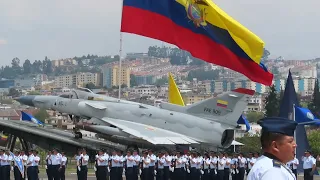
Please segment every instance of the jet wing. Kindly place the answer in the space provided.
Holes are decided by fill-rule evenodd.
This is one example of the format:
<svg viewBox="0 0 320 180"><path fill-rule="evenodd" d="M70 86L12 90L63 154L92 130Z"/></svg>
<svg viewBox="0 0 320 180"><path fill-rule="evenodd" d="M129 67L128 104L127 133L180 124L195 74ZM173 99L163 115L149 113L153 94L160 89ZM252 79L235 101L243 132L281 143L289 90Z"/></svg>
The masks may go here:
<svg viewBox="0 0 320 180"><path fill-rule="evenodd" d="M95 151L102 148L109 149L114 149L124 150L124 147L115 143L87 137L84 136L83 138L79 139L74 138L74 134L71 132L63 130L45 126L46 127L40 127L33 123L25 121L4 120L0 120L0 130L18 137L20 137L33 144L35 144L45 149L51 149L54 147L59 147L59 149L63 150L67 153L72 153L76 152L78 148L85 148Z"/></svg>
<svg viewBox="0 0 320 180"><path fill-rule="evenodd" d="M117 119L107 118L103 118L102 120L117 127L123 131L136 137L144 140L150 143L157 145L166 145L185 144L198 144L198 142L184 135L167 130L147 125L139 123L133 122Z"/></svg>

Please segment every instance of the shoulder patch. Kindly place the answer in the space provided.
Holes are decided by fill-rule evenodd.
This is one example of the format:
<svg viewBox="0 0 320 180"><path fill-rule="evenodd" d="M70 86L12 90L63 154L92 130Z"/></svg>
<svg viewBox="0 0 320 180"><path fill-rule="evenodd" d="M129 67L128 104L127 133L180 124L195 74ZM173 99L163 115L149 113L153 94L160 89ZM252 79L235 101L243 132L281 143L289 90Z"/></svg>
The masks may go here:
<svg viewBox="0 0 320 180"><path fill-rule="evenodd" d="M273 167L277 167L280 168L281 166L281 162L277 161L278 160L273 160Z"/></svg>

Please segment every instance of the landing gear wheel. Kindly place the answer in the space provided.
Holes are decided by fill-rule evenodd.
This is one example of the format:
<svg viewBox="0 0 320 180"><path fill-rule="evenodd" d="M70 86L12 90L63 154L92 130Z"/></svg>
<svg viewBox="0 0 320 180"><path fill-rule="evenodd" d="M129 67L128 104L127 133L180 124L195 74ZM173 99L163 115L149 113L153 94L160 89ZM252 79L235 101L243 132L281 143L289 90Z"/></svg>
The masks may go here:
<svg viewBox="0 0 320 180"><path fill-rule="evenodd" d="M73 127L74 134L76 139L78 139L82 138L82 133L78 130L80 129L74 128Z"/></svg>

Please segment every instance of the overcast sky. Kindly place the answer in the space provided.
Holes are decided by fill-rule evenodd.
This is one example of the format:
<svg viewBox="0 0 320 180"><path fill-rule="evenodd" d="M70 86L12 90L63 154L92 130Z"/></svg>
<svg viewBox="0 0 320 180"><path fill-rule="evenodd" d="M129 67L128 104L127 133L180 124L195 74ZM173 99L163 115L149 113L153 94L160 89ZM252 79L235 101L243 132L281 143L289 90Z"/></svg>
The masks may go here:
<svg viewBox="0 0 320 180"><path fill-rule="evenodd" d="M118 54L119 48L119 36L121 8L121 0L0 0L0 65L9 64L14 57L18 57L23 61L28 58L32 61L36 59L44 59L45 55L51 59L64 58L78 56L85 54L94 54L101 55ZM319 44L320 46L319 27L320 12L318 10L320 0L306 0L302 1L294 0L266 0L262 1L256 0L214 0L221 8L264 40L266 44L266 48L270 51L273 57L283 56L286 59L308 59L320 57ZM161 42L135 35L124 34L123 39L123 52L146 52L149 45L161 45Z"/></svg>

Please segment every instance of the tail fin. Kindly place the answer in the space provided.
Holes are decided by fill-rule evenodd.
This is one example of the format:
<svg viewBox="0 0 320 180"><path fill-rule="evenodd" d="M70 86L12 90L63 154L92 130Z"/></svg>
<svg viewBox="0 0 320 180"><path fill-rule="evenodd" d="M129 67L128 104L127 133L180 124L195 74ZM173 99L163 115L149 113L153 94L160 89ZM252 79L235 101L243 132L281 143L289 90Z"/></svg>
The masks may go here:
<svg viewBox="0 0 320 180"><path fill-rule="evenodd" d="M168 91L168 97L169 103L178 105L182 106L186 106L185 105L179 90L176 84L174 79L173 78L171 73L169 73L168 82L169 80Z"/></svg>
<svg viewBox="0 0 320 180"><path fill-rule="evenodd" d="M215 121L230 125L235 126L237 125L237 121L242 114L244 110L247 106L249 99L256 91L248 89L240 88L232 91L221 94L216 97L210 98L192 105L186 106L186 112L190 114L209 119Z"/></svg>

